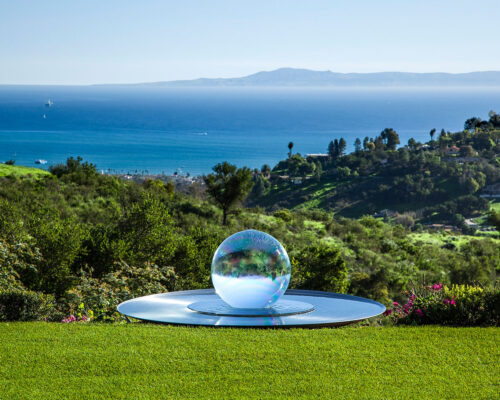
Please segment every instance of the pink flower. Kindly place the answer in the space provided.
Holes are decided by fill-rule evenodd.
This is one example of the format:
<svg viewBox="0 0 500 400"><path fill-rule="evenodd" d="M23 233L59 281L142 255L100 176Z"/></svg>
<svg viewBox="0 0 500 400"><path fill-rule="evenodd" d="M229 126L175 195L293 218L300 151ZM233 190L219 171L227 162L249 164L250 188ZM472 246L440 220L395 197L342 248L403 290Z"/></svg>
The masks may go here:
<svg viewBox="0 0 500 400"><path fill-rule="evenodd" d="M392 314L392 310L388 309L385 310L387 311L384 311L383 315L386 316L388 316Z"/></svg>
<svg viewBox="0 0 500 400"><path fill-rule="evenodd" d="M451 305L456 306L456 303L454 299L452 299L450 303Z"/></svg>
<svg viewBox="0 0 500 400"><path fill-rule="evenodd" d="M397 302L393 302L393 306L397 307L398 305L399 307L399 303Z"/></svg>
<svg viewBox="0 0 500 400"><path fill-rule="evenodd" d="M417 309L416 311L415 309L415 313L420 317L422 317L424 314L421 309Z"/></svg>
<svg viewBox="0 0 500 400"><path fill-rule="evenodd" d="M432 289L438 291L436 290L440 290L443 286L443 284L441 283L437 284L432 285Z"/></svg>

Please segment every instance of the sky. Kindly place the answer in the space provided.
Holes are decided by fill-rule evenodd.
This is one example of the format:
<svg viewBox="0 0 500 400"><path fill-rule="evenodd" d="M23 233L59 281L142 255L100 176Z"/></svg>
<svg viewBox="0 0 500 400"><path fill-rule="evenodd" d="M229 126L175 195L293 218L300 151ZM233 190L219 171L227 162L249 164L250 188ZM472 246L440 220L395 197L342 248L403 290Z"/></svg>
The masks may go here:
<svg viewBox="0 0 500 400"><path fill-rule="evenodd" d="M411 72L460 72L500 70L500 0L256 0L46 0L0 0L0 84L80 84L148 82L185 79L244 76L258 71L289 67L346 72L406 71Z"/></svg>

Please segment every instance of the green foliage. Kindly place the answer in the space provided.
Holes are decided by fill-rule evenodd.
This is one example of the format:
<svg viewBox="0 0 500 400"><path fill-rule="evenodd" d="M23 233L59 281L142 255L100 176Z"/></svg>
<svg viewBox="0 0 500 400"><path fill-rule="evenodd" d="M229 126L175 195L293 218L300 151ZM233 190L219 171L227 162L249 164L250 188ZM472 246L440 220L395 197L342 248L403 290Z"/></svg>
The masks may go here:
<svg viewBox="0 0 500 400"><path fill-rule="evenodd" d="M478 286L462 285L454 285L450 288L441 284L433 285L410 291L408 303L401 305L395 302L393 309L387 312L396 324L420 325L433 324L459 326L500 326L500 292L499 288L491 289L484 289Z"/></svg>
<svg viewBox="0 0 500 400"><path fill-rule="evenodd" d="M204 176L203 179L207 187L207 192L218 206L223 210L223 225L227 225L227 216L230 209L234 207L236 203L245 199L252 187L251 176L251 170L245 167L239 169L234 165L224 162L213 167L214 173ZM294 143L291 144L290 151Z"/></svg>
<svg viewBox="0 0 500 400"><path fill-rule="evenodd" d="M383 140L385 145L388 150L392 151L396 150L396 146L400 144L399 135L391 128L386 128L381 132L380 136Z"/></svg>
<svg viewBox="0 0 500 400"><path fill-rule="evenodd" d="M41 255L38 249L31 246L25 243L20 243L11 244L0 238L0 292L14 290L23 290L30 281L34 275L38 274L37 266L41 260Z"/></svg>
<svg viewBox="0 0 500 400"><path fill-rule="evenodd" d="M53 314L55 304L53 296L29 291L19 290L10 290L0 292L0 321L28 321L45 320L50 319Z"/></svg>
<svg viewBox="0 0 500 400"><path fill-rule="evenodd" d="M293 273L290 287L304 289L330 291L342 293L346 292L348 288L348 272L346 264L339 250L335 248L322 244L315 244L304 248L292 258L292 265Z"/></svg>
<svg viewBox="0 0 500 400"><path fill-rule="evenodd" d="M406 213L382 220L365 216L357 220L345 218L326 209L311 209L291 210L282 206L291 196L277 192L276 170L266 176L258 172L252 177L269 183L269 191L283 197L274 201L269 213L260 208L233 210L238 215L220 226L220 211L203 197L168 191L163 183L154 180L141 184L92 173L91 167L81 167L82 162L70 162L71 168L59 178L49 175L43 178L0 177L0 290L25 289L55 294L64 317L77 312L79 303L98 314L104 309L106 318L113 318L114 306L121 299L141 292L126 283L122 292L117 287L110 292L114 302L106 303L106 289L102 294L99 288L111 286L106 277L126 276L122 265L132 266L138 278L142 270L175 271L175 289L209 288L212 257L219 244L232 233L246 229L258 229L273 235L282 243L294 261L292 284L298 287L345 291L386 302L397 299L410 282L440 281L447 284L481 282L486 286L492 286L498 277L498 240L465 236L457 234L453 240L440 233L426 233L419 224L447 220L463 223L464 218L489 209L489 201L475 196L461 196L415 213ZM362 189L355 183L349 190L339 181L332 182L325 174L330 170L330 161L307 160L296 154L289 161L326 169L319 182L308 179L292 188L305 194L310 181L332 203L345 190L352 191L353 196L366 196L370 188L371 178L353 175L365 167L346 162L350 155L341 157L334 168L349 168L351 176L344 178L346 182L364 182ZM408 156L411 161L414 156L408 150L385 153L389 160L384 168L391 168L392 162ZM485 179L494 179L494 174L486 168L479 171L464 165L461 174L480 176L477 172L484 171ZM393 178L386 177L377 181L375 188L388 184L388 199L394 197ZM67 297L68 293L83 293L82 283L89 281L89 289L75 301ZM437 162L433 156L426 155L421 160L430 169ZM378 159L378 152L361 151L363 157ZM93 289L100 294L98 300L89 298ZM317 207L323 206L317 198L311 198ZM437 173L433 170L425 179L432 179ZM410 185L418 185L420 181L411 179ZM161 281L162 290L171 290ZM409 229L420 230L418 235Z"/></svg>
<svg viewBox="0 0 500 400"><path fill-rule="evenodd" d="M95 321L111 321L123 318L116 310L117 305L132 298L146 295L171 291L176 288L177 275L172 267L162 267L149 263L135 267L122 262L115 265L115 271L107 274L100 278L93 278L90 272L81 271L78 282L75 288L68 292L65 299L67 315L78 313L81 304L86 306L86 315L91 310Z"/></svg>
<svg viewBox="0 0 500 400"><path fill-rule="evenodd" d="M13 177L23 177L40 178L45 177L50 175L49 172L38 168L34 168L22 166L16 166L13 164L7 164L7 162L4 164L0 164L0 177L8 176Z"/></svg>
<svg viewBox="0 0 500 400"><path fill-rule="evenodd" d="M492 210L489 215L488 220L488 222L495 226L498 231L500 231L500 212L495 211L497 210Z"/></svg>
<svg viewBox="0 0 500 400"><path fill-rule="evenodd" d="M273 214L275 216L273 217L279 218L285 222L290 222L292 219L292 215L289 209L282 209L277 211Z"/></svg>

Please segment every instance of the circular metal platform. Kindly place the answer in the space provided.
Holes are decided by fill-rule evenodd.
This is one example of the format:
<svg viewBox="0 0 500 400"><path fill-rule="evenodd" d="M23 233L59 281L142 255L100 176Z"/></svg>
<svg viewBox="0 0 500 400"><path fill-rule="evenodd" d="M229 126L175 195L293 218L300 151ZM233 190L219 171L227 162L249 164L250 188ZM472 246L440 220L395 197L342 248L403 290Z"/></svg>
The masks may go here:
<svg viewBox="0 0 500 400"><path fill-rule="evenodd" d="M212 288L202 290L180 291L146 296L123 302L117 308L119 312L129 317L147 321L170 324L212 326L223 327L308 327L337 326L356 322L379 315L385 311L385 306L377 302L359 297L328 292L301 290L287 290L284 296L271 308L266 310L267 314L259 315L265 311L252 309L235 309L225 305Z"/></svg>

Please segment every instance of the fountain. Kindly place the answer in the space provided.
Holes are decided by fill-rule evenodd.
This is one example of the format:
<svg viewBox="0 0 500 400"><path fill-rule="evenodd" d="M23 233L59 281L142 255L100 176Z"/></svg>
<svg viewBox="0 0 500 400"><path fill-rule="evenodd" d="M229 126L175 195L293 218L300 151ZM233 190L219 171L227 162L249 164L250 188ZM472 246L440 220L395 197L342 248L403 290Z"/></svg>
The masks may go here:
<svg viewBox="0 0 500 400"><path fill-rule="evenodd" d="M291 275L291 264L286 251L278 240L266 233L254 230L246 230L235 234L224 240L215 253L212 262L211 278L215 289L181 291L145 296L121 303L118 307L118 311L127 316L142 320L171 324L246 327L313 327L342 325L366 319L380 314L386 310L382 304L368 299L336 293L305 290L287 290Z"/></svg>

